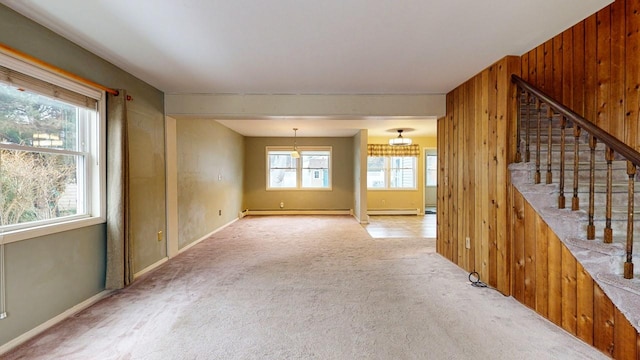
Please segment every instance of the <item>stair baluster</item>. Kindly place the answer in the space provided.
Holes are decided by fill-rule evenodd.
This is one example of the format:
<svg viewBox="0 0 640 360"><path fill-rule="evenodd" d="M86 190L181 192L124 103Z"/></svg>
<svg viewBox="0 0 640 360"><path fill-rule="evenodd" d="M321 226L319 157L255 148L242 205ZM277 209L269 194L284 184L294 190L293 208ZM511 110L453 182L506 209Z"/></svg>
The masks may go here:
<svg viewBox="0 0 640 360"><path fill-rule="evenodd" d="M519 144L516 148L516 153L515 162L518 163L522 161L521 148L520 143L521 145L521 129L522 113L521 115L522 108L522 104L520 104L519 110L517 114L517 121L516 126L517 136L517 140L516 144ZM522 101L522 94L520 98L520 101Z"/></svg>
<svg viewBox="0 0 640 360"><path fill-rule="evenodd" d="M566 143L565 145L566 127L566 117L562 116L561 119L561 139L560 152L561 150L560 159L560 167L559 186L558 209L565 209L565 198L564 191L565 173L564 175L565 167L565 149Z"/></svg>
<svg viewBox="0 0 640 360"><path fill-rule="evenodd" d="M541 151L541 145L540 147L541 141L541 102L536 98L536 110L537 114L536 131L536 159L535 163L536 169L534 182L538 185L541 181L540 165Z"/></svg>
<svg viewBox="0 0 640 360"><path fill-rule="evenodd" d="M548 121L548 125L547 154L547 167L546 180L546 184L552 184L552 142L553 136L552 132L553 118L553 110L549 105L547 112Z"/></svg>
<svg viewBox="0 0 640 360"><path fill-rule="evenodd" d="M526 133L525 146L525 162L530 162L530 125L531 117L530 106L531 102L529 93L526 93L527 113L526 126L525 135Z"/></svg>
<svg viewBox="0 0 640 360"><path fill-rule="evenodd" d="M595 201L594 197L595 191L595 152L597 143L597 139L593 136L589 136L590 158L590 163L589 176L590 180L589 185L589 196L588 215L587 238L589 240L595 240L594 210L594 203Z"/></svg>
<svg viewBox="0 0 640 360"><path fill-rule="evenodd" d="M634 265L632 261L633 247L633 234L634 230L633 226L634 212L634 182L636 171L636 167L632 162L627 162L628 185L628 210L627 227L626 250L626 260L624 264L624 279L632 279L633 275Z"/></svg>
<svg viewBox="0 0 640 360"><path fill-rule="evenodd" d="M581 128L574 123L574 140L575 138L574 145L574 166L573 186L572 209L574 212L580 209L578 193L579 179L579 140L581 133Z"/></svg>
<svg viewBox="0 0 640 360"><path fill-rule="evenodd" d="M605 158L607 165L607 174L606 195L606 199L605 218L606 222L604 232L604 243L612 243L613 241L612 222L611 224L612 212L612 203L613 181L613 170L612 163L614 156L614 152L609 146L605 151Z"/></svg>

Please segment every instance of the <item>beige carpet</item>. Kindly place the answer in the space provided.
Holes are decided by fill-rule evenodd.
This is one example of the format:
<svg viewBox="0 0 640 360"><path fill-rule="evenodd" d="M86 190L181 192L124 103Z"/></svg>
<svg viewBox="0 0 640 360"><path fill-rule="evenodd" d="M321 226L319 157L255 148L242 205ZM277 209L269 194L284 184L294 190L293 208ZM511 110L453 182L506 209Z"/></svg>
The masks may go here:
<svg viewBox="0 0 640 360"><path fill-rule="evenodd" d="M3 358L8 359L534 359L598 359L606 357L519 304L491 289L471 287L466 273L435 253L435 241L419 238L374 239L351 217L291 217L251 217L240 220L121 291L48 331Z"/></svg>

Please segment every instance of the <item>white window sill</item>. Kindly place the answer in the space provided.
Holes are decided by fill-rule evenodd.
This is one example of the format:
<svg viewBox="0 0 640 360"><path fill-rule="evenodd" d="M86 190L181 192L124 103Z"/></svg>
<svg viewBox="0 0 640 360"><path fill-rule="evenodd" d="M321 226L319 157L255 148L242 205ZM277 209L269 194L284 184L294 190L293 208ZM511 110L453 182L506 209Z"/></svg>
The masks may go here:
<svg viewBox="0 0 640 360"><path fill-rule="evenodd" d="M52 234L81 228L99 224L106 222L106 219L102 217L88 217L86 218L76 219L63 222L16 230L0 233L0 244L6 244Z"/></svg>

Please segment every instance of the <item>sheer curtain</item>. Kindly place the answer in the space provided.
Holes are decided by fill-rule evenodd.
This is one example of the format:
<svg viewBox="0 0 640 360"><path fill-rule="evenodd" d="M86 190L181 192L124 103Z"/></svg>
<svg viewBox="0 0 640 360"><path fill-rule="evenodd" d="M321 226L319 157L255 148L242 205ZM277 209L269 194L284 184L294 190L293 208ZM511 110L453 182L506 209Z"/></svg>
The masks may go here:
<svg viewBox="0 0 640 360"><path fill-rule="evenodd" d="M106 289L120 289L130 284L133 280L132 248L129 233L129 162L128 127L126 101L127 96L125 90L120 90L118 95L108 94L107 101L107 251L106 278L105 285Z"/></svg>

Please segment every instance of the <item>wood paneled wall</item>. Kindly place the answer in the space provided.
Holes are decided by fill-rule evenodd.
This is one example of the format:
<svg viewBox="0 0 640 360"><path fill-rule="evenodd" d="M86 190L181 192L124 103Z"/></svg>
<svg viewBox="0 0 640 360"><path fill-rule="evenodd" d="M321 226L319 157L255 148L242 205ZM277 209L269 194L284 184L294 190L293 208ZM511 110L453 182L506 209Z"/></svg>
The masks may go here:
<svg viewBox="0 0 640 360"><path fill-rule="evenodd" d="M514 298L585 342L592 345L608 355L618 359L637 359L640 355L640 337L633 326L613 304L582 266L518 191L513 189L513 213L512 217L514 225L513 246L513 294Z"/></svg>
<svg viewBox="0 0 640 360"><path fill-rule="evenodd" d="M508 56L497 62L447 95L447 115L438 121L439 186L438 191L438 235L437 248L438 252L467 271L478 271L482 280L506 294L510 293L510 256L508 196L508 178L507 167L514 159L515 130L516 92L510 80L511 74L520 72L520 57ZM469 247L466 241L469 237Z"/></svg>
<svg viewBox="0 0 640 360"><path fill-rule="evenodd" d="M521 69L522 77L527 81L538 87L576 112L637 149L640 148L638 129L640 118L640 0L618 0L560 34L522 55Z"/></svg>
<svg viewBox="0 0 640 360"><path fill-rule="evenodd" d="M482 280L507 295L512 295L521 302L581 339L617 359L640 359L640 338L637 332L539 216L510 185L506 166L514 160L516 108L515 88L510 84L510 75L515 73L635 148L640 150L640 0L619 0L519 57L507 57L499 61L447 94L446 116L438 120L438 229L437 252L468 271L477 271Z"/></svg>

